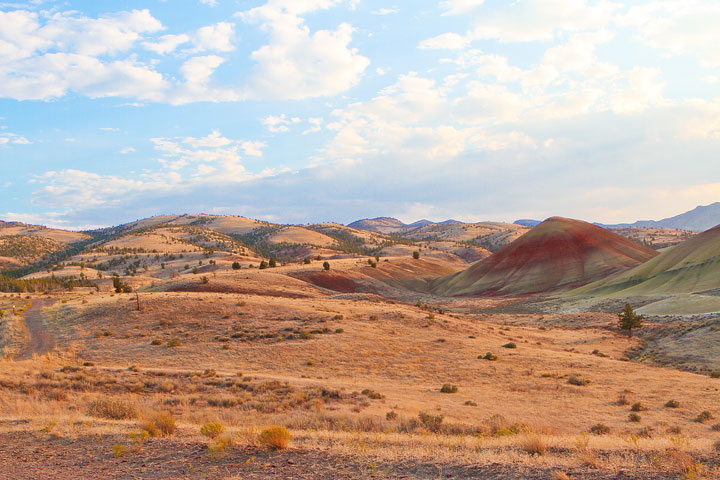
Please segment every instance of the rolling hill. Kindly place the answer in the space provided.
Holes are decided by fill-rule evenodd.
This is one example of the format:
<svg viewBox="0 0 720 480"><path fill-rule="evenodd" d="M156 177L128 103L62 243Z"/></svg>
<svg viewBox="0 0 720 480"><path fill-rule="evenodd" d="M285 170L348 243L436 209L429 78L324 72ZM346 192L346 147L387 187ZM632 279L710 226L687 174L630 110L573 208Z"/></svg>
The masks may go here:
<svg viewBox="0 0 720 480"><path fill-rule="evenodd" d="M434 293L444 295L506 295L548 292L576 287L636 266L654 257L658 252L602 228L581 221L557 217L552 217L488 258L457 274L437 280L432 287Z"/></svg>
<svg viewBox="0 0 720 480"><path fill-rule="evenodd" d="M649 295L700 292L720 288L720 226L717 226L682 243L641 265L620 275L593 283L572 293L594 295L607 295L619 293L626 295Z"/></svg>

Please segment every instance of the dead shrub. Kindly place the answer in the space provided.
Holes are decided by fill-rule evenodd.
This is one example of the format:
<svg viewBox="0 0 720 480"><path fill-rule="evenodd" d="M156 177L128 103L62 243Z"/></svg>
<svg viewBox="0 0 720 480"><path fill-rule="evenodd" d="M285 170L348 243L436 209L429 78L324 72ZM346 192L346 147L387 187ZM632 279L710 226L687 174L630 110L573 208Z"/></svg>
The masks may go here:
<svg viewBox="0 0 720 480"><path fill-rule="evenodd" d="M548 446L546 441L542 437L538 435L528 435L520 440L520 448L525 452L532 456L536 455L541 456L547 453Z"/></svg>
<svg viewBox="0 0 720 480"><path fill-rule="evenodd" d="M138 410L134 403L117 399L98 399L90 403L87 412L89 416L114 420L119 420L134 419L138 417Z"/></svg>
<svg viewBox="0 0 720 480"><path fill-rule="evenodd" d="M175 431L177 427L176 424L176 420L170 411L162 411L154 414L142 424L141 428L149 433L152 437L167 436L171 436Z"/></svg>
<svg viewBox="0 0 720 480"><path fill-rule="evenodd" d="M278 426L274 426L264 430L258 435L258 442L264 446L276 450L286 449L292 440L292 436L286 428Z"/></svg>

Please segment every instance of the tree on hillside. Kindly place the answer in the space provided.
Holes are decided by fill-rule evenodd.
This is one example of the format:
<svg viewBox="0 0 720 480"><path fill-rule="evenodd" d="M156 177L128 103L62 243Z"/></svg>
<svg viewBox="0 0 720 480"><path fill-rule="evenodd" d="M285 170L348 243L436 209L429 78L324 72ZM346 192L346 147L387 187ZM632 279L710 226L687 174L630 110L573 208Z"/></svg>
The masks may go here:
<svg viewBox="0 0 720 480"><path fill-rule="evenodd" d="M329 271L330 269L330 263L326 261L323 264L323 266L324 270Z"/></svg>
<svg viewBox="0 0 720 480"><path fill-rule="evenodd" d="M419 251L413 251L413 253L412 255L413 259L417 259L416 260L420 258L420 254Z"/></svg>
<svg viewBox="0 0 720 480"><path fill-rule="evenodd" d="M232 264L232 268L233 270L237 270L241 269L241 266L239 262L233 262Z"/></svg>
<svg viewBox="0 0 720 480"><path fill-rule="evenodd" d="M268 266L267 262L264 260L262 260L259 266L260 269L266 269Z"/></svg>
<svg viewBox="0 0 720 480"><path fill-rule="evenodd" d="M269 261L269 267L271 268L275 268L277 265L276 259L272 258Z"/></svg>
<svg viewBox="0 0 720 480"><path fill-rule="evenodd" d="M642 327L644 317L641 315L639 315L634 311L629 303L626 303L624 308L618 315L619 320L618 325L621 330L628 330L628 336L631 337L633 329L638 329Z"/></svg>

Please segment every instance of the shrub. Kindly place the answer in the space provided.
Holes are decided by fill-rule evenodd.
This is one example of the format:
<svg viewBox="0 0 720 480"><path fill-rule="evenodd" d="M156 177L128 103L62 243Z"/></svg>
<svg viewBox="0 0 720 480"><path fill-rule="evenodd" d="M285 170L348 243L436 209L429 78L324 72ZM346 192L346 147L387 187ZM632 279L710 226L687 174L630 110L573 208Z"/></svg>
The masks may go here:
<svg viewBox="0 0 720 480"><path fill-rule="evenodd" d="M232 267L233 270L237 270L241 269L241 266L239 262L233 262L231 267Z"/></svg>
<svg viewBox="0 0 720 480"><path fill-rule="evenodd" d="M127 454L127 449L124 445L120 444L116 444L114 445L113 446L113 455L116 459L117 458L121 457Z"/></svg>
<svg viewBox="0 0 720 480"><path fill-rule="evenodd" d="M324 261L323 264L323 268L325 271L329 271L330 269L330 263L326 261Z"/></svg>
<svg viewBox="0 0 720 480"><path fill-rule="evenodd" d="M456 393L458 390L458 386L446 383L444 384L443 384L440 390L441 393Z"/></svg>
<svg viewBox="0 0 720 480"><path fill-rule="evenodd" d="M630 413L628 419L631 422L638 423L641 421L641 417L639 414L635 413Z"/></svg>
<svg viewBox="0 0 720 480"><path fill-rule="evenodd" d="M275 268L277 265L276 259L272 258L269 261L269 267L271 268Z"/></svg>
<svg viewBox="0 0 720 480"><path fill-rule="evenodd" d="M418 251L413 251L412 255L413 259L415 259L416 260L420 258L420 252Z"/></svg>
<svg viewBox="0 0 720 480"><path fill-rule="evenodd" d="M568 379L568 383L578 386L585 386L589 384L591 382L587 379L583 379L582 377L575 375L571 375Z"/></svg>
<svg viewBox="0 0 720 480"><path fill-rule="evenodd" d="M208 450L210 455L212 459L218 459L222 458L225 454L226 450L233 445L233 439L229 436L225 435L216 439L214 443L208 446Z"/></svg>
<svg viewBox="0 0 720 480"><path fill-rule="evenodd" d="M720 378L720 370L715 370L711 372L710 375L711 378Z"/></svg>
<svg viewBox="0 0 720 480"><path fill-rule="evenodd" d="M520 441L520 445L521 449L532 456L536 455L540 456L544 455L547 451L547 444L545 440L538 435L528 435Z"/></svg>
<svg viewBox="0 0 720 480"><path fill-rule="evenodd" d="M180 346L181 344L180 340L176 337L174 337L167 343L167 347L172 348Z"/></svg>
<svg viewBox="0 0 720 480"><path fill-rule="evenodd" d="M305 264L309 264L311 263L311 259L309 258L305 258L303 262Z"/></svg>
<svg viewBox="0 0 720 480"><path fill-rule="evenodd" d="M163 341L160 339L154 339L153 341L152 339L151 345L155 346L162 345Z"/></svg>
<svg viewBox="0 0 720 480"><path fill-rule="evenodd" d="M264 446L276 450L281 450L287 448L292 440L292 436L286 428L278 426L274 426L264 430L258 435L258 442Z"/></svg>
<svg viewBox="0 0 720 480"><path fill-rule="evenodd" d="M264 260L263 260L260 262L259 269L264 269L268 268L268 265L266 261Z"/></svg>
<svg viewBox="0 0 720 480"><path fill-rule="evenodd" d="M597 423L599 424L594 425L590 428L590 432L595 435L605 435L609 434L611 430L608 426L601 423Z"/></svg>
<svg viewBox="0 0 720 480"><path fill-rule="evenodd" d="M116 399L99 399L90 403L88 409L88 415L95 417L115 420L136 419L138 415L137 407L132 403Z"/></svg>
<svg viewBox="0 0 720 480"><path fill-rule="evenodd" d="M394 411L388 411L386 414L386 420L391 421L393 421L397 419L398 418L398 414Z"/></svg>
<svg viewBox="0 0 720 480"><path fill-rule="evenodd" d="M444 417L443 415L434 415L423 412L419 412L418 417L421 423L425 428L431 432L436 433L440 430Z"/></svg>
<svg viewBox="0 0 720 480"><path fill-rule="evenodd" d="M492 353L491 352L487 352L484 356L481 355L477 358L484 359L490 361L496 361L498 357Z"/></svg>
<svg viewBox="0 0 720 480"><path fill-rule="evenodd" d="M712 426L711 428L713 431L720 432L720 423L718 423L713 425Z"/></svg>
<svg viewBox="0 0 720 480"><path fill-rule="evenodd" d="M639 402L635 402L631 407L631 411L636 412L644 411L648 409Z"/></svg>
<svg viewBox="0 0 720 480"><path fill-rule="evenodd" d="M678 401L674 400L669 400L665 405L665 407L670 408L679 408L680 404Z"/></svg>
<svg viewBox="0 0 720 480"><path fill-rule="evenodd" d="M199 272L199 270L197 266L195 266L194 268L193 266L192 273L194 274L198 274Z"/></svg>
<svg viewBox="0 0 720 480"><path fill-rule="evenodd" d="M512 349L516 349L517 347L517 346L514 342L510 342L503 345L502 346L503 348Z"/></svg>
<svg viewBox="0 0 720 480"><path fill-rule="evenodd" d="M152 437L167 436L173 435L176 429L176 420L171 412L166 411L156 413L142 425L142 429L147 431Z"/></svg>
<svg viewBox="0 0 720 480"><path fill-rule="evenodd" d="M206 424L201 427L200 432L202 435L212 439L214 439L220 435L224 431L224 427L220 424L215 422Z"/></svg>
<svg viewBox="0 0 720 480"><path fill-rule="evenodd" d="M210 280L209 279L207 276L202 276L201 279L201 283L204 284L208 284Z"/></svg>
<svg viewBox="0 0 720 480"><path fill-rule="evenodd" d="M713 419L714 417L712 413L708 411L704 411L700 413L696 419L696 421L700 423L704 423Z"/></svg>

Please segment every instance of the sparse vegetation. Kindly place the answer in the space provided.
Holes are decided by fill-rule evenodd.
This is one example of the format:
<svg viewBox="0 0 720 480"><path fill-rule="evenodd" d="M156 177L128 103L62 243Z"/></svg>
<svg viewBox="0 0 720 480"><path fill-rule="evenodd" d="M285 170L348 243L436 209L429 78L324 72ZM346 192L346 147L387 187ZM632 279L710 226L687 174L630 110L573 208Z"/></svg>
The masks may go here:
<svg viewBox="0 0 720 480"><path fill-rule="evenodd" d="M280 450L288 448L289 445L292 440L292 436L286 428L279 426L275 426L264 430L258 435L258 442L264 446L276 450Z"/></svg>
<svg viewBox="0 0 720 480"><path fill-rule="evenodd" d="M442 385L441 390L440 388L441 393L455 393L458 391L458 387L455 385L447 383L446 383Z"/></svg>

